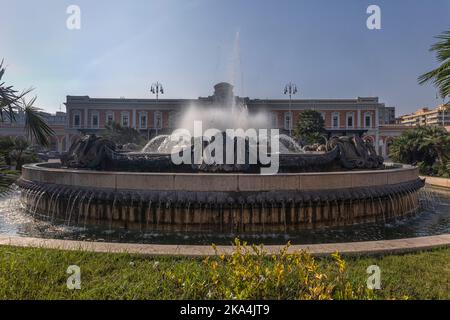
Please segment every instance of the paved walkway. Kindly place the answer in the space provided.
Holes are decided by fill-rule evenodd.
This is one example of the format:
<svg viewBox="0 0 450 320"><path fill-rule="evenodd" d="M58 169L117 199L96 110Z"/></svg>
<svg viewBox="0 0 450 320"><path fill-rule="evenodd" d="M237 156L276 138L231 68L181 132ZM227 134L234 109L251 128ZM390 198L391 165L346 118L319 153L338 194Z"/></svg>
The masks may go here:
<svg viewBox="0 0 450 320"><path fill-rule="evenodd" d="M97 252L124 253L133 253L146 255L159 256L171 255L180 256L205 256L216 254L211 246L191 245L171 245L137 244L113 243L74 241L68 240L46 239L11 236L0 235L0 245L8 245L22 247L35 247L68 250L79 250ZM300 245L294 245L290 247L290 251L301 250L305 250L317 256L328 255L337 251L343 255L353 255L366 254L370 255L394 253L400 253L432 249L433 248L450 246L450 234L434 236L391 240L345 243ZM217 246L218 252L222 254L229 254L233 251L231 246ZM269 245L264 248L271 253L277 253L283 246L275 245Z"/></svg>

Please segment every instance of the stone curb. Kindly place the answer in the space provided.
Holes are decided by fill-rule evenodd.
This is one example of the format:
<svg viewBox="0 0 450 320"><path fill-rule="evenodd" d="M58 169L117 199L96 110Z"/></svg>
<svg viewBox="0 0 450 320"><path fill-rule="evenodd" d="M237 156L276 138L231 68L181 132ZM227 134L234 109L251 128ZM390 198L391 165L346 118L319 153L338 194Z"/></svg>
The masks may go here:
<svg viewBox="0 0 450 320"><path fill-rule="evenodd" d="M86 251L106 253L127 253L154 256L175 256L198 257L210 256L215 255L215 251L211 246L201 245L170 245L148 244L113 243L99 242L91 242L67 240L32 238L26 237L0 235L0 245L7 246L41 248L55 249L75 251ZM450 246L450 234L444 234L444 235L388 240L346 243L315 244L307 245L293 245L289 248L289 252L304 250L316 256L326 256L338 251L342 255L375 255L401 253L426 250ZM217 246L218 253L227 255L231 254L233 250L233 246ZM263 247L270 253L276 253L285 246L279 245L268 245Z"/></svg>
<svg viewBox="0 0 450 320"><path fill-rule="evenodd" d="M426 184L427 184L433 187L436 187L445 189L450 190L450 179L446 178L435 177L425 176L420 176L421 179L425 179Z"/></svg>

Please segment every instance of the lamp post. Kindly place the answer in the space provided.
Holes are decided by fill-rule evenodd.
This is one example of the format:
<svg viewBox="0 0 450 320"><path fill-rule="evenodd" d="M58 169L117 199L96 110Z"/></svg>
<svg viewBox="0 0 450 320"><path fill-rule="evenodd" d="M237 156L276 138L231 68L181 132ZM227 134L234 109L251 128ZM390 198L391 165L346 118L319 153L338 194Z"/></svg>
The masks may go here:
<svg viewBox="0 0 450 320"><path fill-rule="evenodd" d="M289 124L289 135L292 136L292 129L293 123L292 125L293 120L292 107L292 95L294 95L298 92L296 84L290 82L285 86L284 93L285 95L289 94L289 115L290 119Z"/></svg>
<svg viewBox="0 0 450 320"><path fill-rule="evenodd" d="M164 89L161 83L157 82L151 85L150 92L155 95L156 95L156 102L158 103L159 96L160 92L162 94L164 94ZM158 125L156 122L155 129L155 134L158 135ZM149 132L148 135L149 136ZM147 138L149 139L149 137Z"/></svg>

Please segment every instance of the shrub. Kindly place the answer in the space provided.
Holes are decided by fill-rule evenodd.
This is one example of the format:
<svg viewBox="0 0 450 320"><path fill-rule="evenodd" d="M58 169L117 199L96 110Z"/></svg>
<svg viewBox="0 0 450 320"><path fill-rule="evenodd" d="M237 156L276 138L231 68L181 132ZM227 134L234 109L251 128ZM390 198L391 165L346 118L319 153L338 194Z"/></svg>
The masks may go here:
<svg viewBox="0 0 450 320"><path fill-rule="evenodd" d="M450 174L448 164L450 161L450 133L446 132L444 128L433 126L421 126L416 128L405 131L402 135L396 138L390 148L391 152L390 156L395 161L408 164L418 165L421 174L428 175L435 175L446 176Z"/></svg>
<svg viewBox="0 0 450 320"><path fill-rule="evenodd" d="M325 139L321 136L325 133L325 124L321 114L314 110L304 110L301 114L297 123L294 131L294 135L297 139L301 139L302 143L305 144L323 143Z"/></svg>
<svg viewBox="0 0 450 320"><path fill-rule="evenodd" d="M319 264L312 255L304 251L288 253L289 244L276 254L270 254L261 246L248 246L244 241L243 245L236 238L233 253L228 256L222 255L216 250L216 257L207 258L203 261L207 273L204 281L195 283L195 287L199 295L211 299L237 299L241 300L254 299L345 299L372 298L371 292L363 287L356 288L345 278L346 264L337 253L332 255L332 259L328 265ZM166 279L172 279L176 286L186 286L186 280L177 279L169 272Z"/></svg>

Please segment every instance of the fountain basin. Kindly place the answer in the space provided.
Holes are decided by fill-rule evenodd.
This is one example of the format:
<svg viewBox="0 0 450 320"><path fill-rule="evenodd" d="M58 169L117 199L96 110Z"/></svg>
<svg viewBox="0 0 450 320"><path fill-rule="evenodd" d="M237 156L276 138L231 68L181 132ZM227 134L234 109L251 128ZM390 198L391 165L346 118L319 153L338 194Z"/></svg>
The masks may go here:
<svg viewBox="0 0 450 320"><path fill-rule="evenodd" d="M255 174L221 173L175 173L117 172L65 169L56 164L45 164L24 165L19 185L22 189L22 199L28 211L32 214L45 219L58 219L70 224L102 224L108 226L179 232L283 232L302 229L349 225L393 219L413 214L421 208L417 192L425 184L418 176L418 168L403 165L381 170L302 173L290 173L265 176Z"/></svg>

